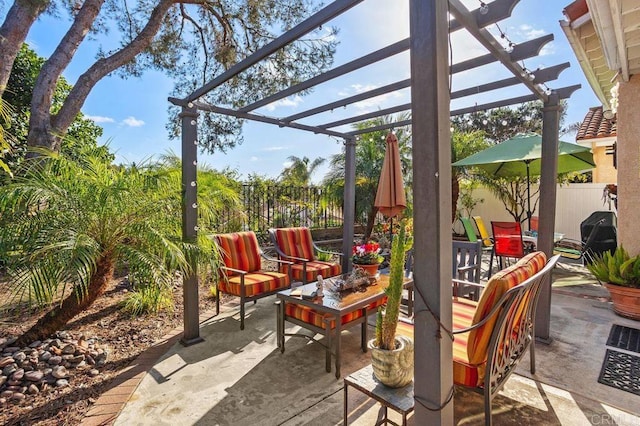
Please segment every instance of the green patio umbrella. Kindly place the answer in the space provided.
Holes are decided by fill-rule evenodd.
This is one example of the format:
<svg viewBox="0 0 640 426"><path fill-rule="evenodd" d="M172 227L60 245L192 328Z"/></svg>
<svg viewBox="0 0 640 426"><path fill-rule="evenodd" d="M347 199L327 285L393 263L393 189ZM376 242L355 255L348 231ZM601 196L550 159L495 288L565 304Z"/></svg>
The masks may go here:
<svg viewBox="0 0 640 426"><path fill-rule="evenodd" d="M452 166L472 166L483 170L495 176L502 177L518 176L527 178L527 217L530 223L531 216L530 197L530 176L535 176L541 174L541 160L542 138L539 134L528 133L530 134L519 134L512 138L456 162ZM593 156L589 148L584 147L571 143L560 141L558 152L558 174L587 170L595 167Z"/></svg>

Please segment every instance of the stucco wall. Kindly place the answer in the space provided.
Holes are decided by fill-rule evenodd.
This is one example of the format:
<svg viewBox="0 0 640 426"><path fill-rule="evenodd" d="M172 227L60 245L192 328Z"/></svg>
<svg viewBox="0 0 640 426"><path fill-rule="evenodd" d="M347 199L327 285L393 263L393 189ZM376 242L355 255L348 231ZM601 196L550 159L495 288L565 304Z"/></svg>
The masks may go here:
<svg viewBox="0 0 640 426"><path fill-rule="evenodd" d="M617 171L613 165L613 155L607 155L606 153L607 147L603 146L594 146L592 150L593 151L594 159L597 167L593 171L593 183L601 183L608 184L617 182Z"/></svg>
<svg viewBox="0 0 640 426"><path fill-rule="evenodd" d="M640 110L638 106L640 102L640 75L631 76L630 82L621 82L619 88L618 125L618 154L617 158L618 166L618 241L632 254L640 254Z"/></svg>

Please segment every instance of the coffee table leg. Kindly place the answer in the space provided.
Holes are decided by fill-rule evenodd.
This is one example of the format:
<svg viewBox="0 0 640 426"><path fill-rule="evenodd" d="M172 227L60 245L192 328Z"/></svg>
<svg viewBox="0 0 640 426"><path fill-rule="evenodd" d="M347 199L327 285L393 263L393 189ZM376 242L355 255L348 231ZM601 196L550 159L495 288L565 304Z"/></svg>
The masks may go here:
<svg viewBox="0 0 640 426"><path fill-rule="evenodd" d="M340 366L341 368L341 321L338 317L335 322L336 323L335 330L335 348L336 354L335 352L336 359L335 363L336 373L336 378L339 379L341 375Z"/></svg>
<svg viewBox="0 0 640 426"><path fill-rule="evenodd" d="M275 301L277 313L277 346L283 354L285 349L284 340L284 304L281 300Z"/></svg>
<svg viewBox="0 0 640 426"><path fill-rule="evenodd" d="M364 354L367 352L368 330L368 319L367 312L368 314L367 308L363 308L362 313L362 315L364 320L361 326L361 348Z"/></svg>
<svg viewBox="0 0 640 426"><path fill-rule="evenodd" d="M344 407L343 418L344 418L343 422L343 426L347 426L348 422L348 385L346 381L345 380L344 387Z"/></svg>
<svg viewBox="0 0 640 426"><path fill-rule="evenodd" d="M331 353L333 345L332 344L332 337L331 322L334 318L331 316L325 316L324 320L325 336L326 343L325 358L326 371L331 373Z"/></svg>

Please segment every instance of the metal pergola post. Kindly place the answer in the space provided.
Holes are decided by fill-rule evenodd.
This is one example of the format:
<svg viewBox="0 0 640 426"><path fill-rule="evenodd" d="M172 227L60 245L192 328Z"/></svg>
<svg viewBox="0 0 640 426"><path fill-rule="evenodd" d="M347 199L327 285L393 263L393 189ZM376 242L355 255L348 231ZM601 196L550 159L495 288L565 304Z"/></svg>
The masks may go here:
<svg viewBox="0 0 640 426"><path fill-rule="evenodd" d="M346 272L350 271L351 267L350 256L352 249L354 237L355 215L355 199L356 157L356 136L345 138L345 180L343 192L343 232L342 251L343 255L342 260L342 270Z"/></svg>
<svg viewBox="0 0 640 426"><path fill-rule="evenodd" d="M414 222L414 234L415 337L415 423L419 425L453 424L453 412L452 341L441 325L449 330L452 326L451 247L451 176L448 66L447 25L447 0L410 0L411 67L412 89L411 101L413 118L412 129Z"/></svg>
<svg viewBox="0 0 640 426"><path fill-rule="evenodd" d="M198 113L194 106L185 106L179 116L182 122L182 229L182 237L184 242L188 244L197 244L197 150L198 146L197 133L197 121ZM188 259L190 266L190 270L183 280L184 314L184 331L181 340L182 345L188 346L202 341L199 331L199 305L197 267L197 259L192 257Z"/></svg>
<svg viewBox="0 0 640 426"><path fill-rule="evenodd" d="M553 253L556 205L559 134L559 125L561 108L558 94L553 91L544 104L543 111L543 124L541 162L540 195L538 249L545 252L549 258ZM552 279L550 275L543 284L537 308L535 320L535 337L544 342L550 342L551 294L551 285Z"/></svg>

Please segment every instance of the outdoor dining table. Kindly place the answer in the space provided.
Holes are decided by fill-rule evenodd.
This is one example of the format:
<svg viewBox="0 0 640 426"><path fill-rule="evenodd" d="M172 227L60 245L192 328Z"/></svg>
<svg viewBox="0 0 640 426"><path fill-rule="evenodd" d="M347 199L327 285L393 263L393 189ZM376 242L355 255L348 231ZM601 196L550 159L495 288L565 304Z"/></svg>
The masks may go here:
<svg viewBox="0 0 640 426"><path fill-rule="evenodd" d="M340 280L345 281L343 276L334 277L323 280L323 297L305 298L294 294L311 292L316 289L317 283L311 283L291 289L284 290L277 293L277 344L282 353L285 349L285 336L294 336L305 337L325 347L325 364L327 372L331 372L331 355L335 357L336 378L340 378L341 356L341 331L355 325L361 324L361 345L363 352L367 352L367 320L369 315L375 314L385 295L384 290L389 284L389 276L385 274L378 274L375 283L358 290L336 290ZM313 315L320 315L323 319L321 327L286 314L288 304L310 308ZM285 333L285 320L324 336L325 342L320 342L312 336L300 333ZM408 288L413 286L413 280L409 278L404 278L404 287ZM360 310L360 315L353 315ZM348 317L355 316L354 320ZM342 319L347 319L344 324Z"/></svg>

